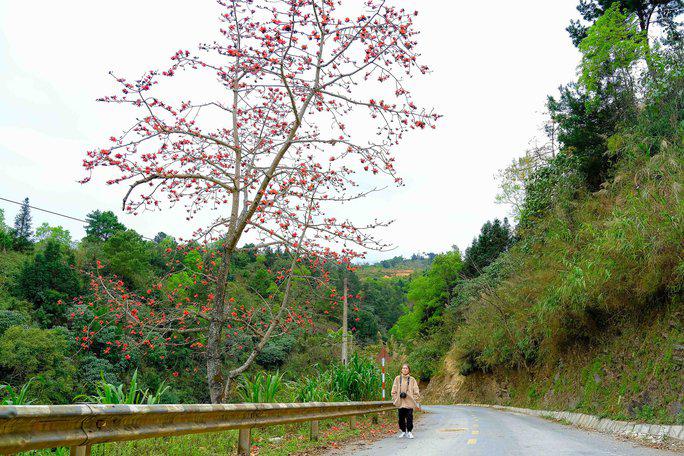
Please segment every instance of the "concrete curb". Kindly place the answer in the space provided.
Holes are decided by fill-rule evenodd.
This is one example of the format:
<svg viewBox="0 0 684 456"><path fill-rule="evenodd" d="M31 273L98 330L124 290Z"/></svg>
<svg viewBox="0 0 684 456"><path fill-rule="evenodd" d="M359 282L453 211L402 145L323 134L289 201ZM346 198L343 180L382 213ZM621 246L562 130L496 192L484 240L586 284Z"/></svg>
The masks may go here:
<svg viewBox="0 0 684 456"><path fill-rule="evenodd" d="M564 421L581 428L589 429L626 437L644 439L653 442L662 442L666 438L672 439L679 444L684 444L684 425L662 425L612 420L591 415L579 413L527 409L514 407L485 404L457 404L457 405L482 407L491 408L545 418Z"/></svg>

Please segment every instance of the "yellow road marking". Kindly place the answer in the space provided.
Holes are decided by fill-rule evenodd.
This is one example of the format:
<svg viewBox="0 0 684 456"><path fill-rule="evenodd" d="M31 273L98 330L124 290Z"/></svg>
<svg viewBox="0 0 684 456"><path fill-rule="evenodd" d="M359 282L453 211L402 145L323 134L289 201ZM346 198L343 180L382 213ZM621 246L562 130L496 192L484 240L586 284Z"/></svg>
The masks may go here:
<svg viewBox="0 0 684 456"><path fill-rule="evenodd" d="M479 430L473 430L472 433L472 435L477 435L479 434Z"/></svg>
<svg viewBox="0 0 684 456"><path fill-rule="evenodd" d="M477 439L473 438L472 438L467 441L468 446L469 445L475 445L477 441Z"/></svg>

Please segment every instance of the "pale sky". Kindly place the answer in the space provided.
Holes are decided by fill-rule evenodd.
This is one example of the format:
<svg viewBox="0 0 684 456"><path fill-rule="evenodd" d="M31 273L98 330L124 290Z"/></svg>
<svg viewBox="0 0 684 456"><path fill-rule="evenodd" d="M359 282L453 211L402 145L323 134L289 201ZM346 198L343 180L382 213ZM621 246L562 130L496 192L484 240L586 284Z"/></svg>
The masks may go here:
<svg viewBox="0 0 684 456"><path fill-rule="evenodd" d="M397 247L391 252L369 255L370 260L422 252L444 252L455 244L464 250L486 220L506 216L509 208L494 203L498 187L493 175L523 152L531 138L538 135L546 96L574 78L579 57L564 29L576 13L577 0L547 0L471 2L426 0L409 4L419 10L420 50L433 73L412 83L414 98L423 106L434 106L443 116L436 129L413 135L396 149L397 167L406 184L403 188L392 188L345 208L350 218L360 223L377 217L397 220L390 228L377 234ZM15 0L0 0L0 197L21 200L28 195L33 205L81 218L93 209L114 210L126 225L151 238L160 230L175 236L186 236L191 232L180 212L152 213L132 217L119 210L124 189L108 187L99 179L85 186L76 182L84 176L80 163L87 149L102 145L107 138L128 124L122 111L94 100L115 91L109 71L134 78L147 69L164 67L177 49L194 49L197 43L211 39L219 26L216 17L219 9L215 1L125 0L98 2L81 0L20 2ZM68 228L76 240L84 235L83 227L77 222L34 211L34 227L44 222ZM10 225L18 208L0 200Z"/></svg>

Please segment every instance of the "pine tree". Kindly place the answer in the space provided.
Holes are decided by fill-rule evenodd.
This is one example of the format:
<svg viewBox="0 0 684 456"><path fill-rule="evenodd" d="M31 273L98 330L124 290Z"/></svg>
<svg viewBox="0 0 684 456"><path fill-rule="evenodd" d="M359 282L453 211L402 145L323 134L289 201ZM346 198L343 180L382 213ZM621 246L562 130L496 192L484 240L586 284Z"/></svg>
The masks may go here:
<svg viewBox="0 0 684 456"><path fill-rule="evenodd" d="M15 229L15 235L17 238L21 238L25 240L29 240L32 235L32 219L30 211L29 198L25 198L23 202L20 210L15 219L14 227Z"/></svg>
<svg viewBox="0 0 684 456"><path fill-rule="evenodd" d="M87 226L85 228L88 239L105 241L118 232L127 230L123 224L119 222L117 216L111 211L104 211L96 210L86 215Z"/></svg>
<svg viewBox="0 0 684 456"><path fill-rule="evenodd" d="M467 278L472 278L478 276L484 268L493 262L502 253L508 250L514 241L513 231L506 217L502 222L497 218L493 222L487 221L482 227L479 235L466 250L463 264L462 275Z"/></svg>

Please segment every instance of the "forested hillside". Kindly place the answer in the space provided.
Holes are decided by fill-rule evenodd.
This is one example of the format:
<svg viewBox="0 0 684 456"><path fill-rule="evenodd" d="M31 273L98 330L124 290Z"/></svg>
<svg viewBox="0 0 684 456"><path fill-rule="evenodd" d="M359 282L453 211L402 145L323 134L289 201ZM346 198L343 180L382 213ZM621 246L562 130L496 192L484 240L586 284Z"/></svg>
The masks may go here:
<svg viewBox="0 0 684 456"><path fill-rule="evenodd" d="M548 118L544 128L547 138L501 172L501 201L512 204L516 225L514 231L504 222L487 223L463 257L456 251L437 256L426 274L408 284L413 310L400 318L390 333L414 348L410 351L424 381L430 379L429 394L434 400L450 402L483 402L580 411L627 419L684 423L684 288L684 54L680 16L684 8L681 2L606 2L594 0L580 3L578 9L583 17L567 28L583 56L578 68L578 80L562 86L558 94L548 97Z"/></svg>
<svg viewBox="0 0 684 456"><path fill-rule="evenodd" d="M125 318L107 321L110 306L135 294L146 300L172 297L179 302L186 302L186 297L207 295L206 287L196 279L206 257L199 248L176 254L184 248L173 238L161 232L151 241L120 223L113 212L96 210L87 215L86 238L75 242L67 230L42 223L34 229L42 213L33 211L26 200L12 226L0 218L0 384L8 385L15 394L26 384L27 400L33 403L71 403L80 395L93 395L104 383L128 385L136 371L139 390L164 391L158 399L167 403L194 403L207 401L201 339L173 342L184 334L182 329L168 332L166 341L152 333L145 334L144 343L127 342L126 331L135 333L136 329ZM353 352L384 337L404 310L406 278L369 277L362 280L354 269L336 265L314 275L328 275L328 284L321 288L301 279L295 288L296 299L290 318L260 352L244 380L251 379L259 371L282 372L282 381L301 380L306 386L307 376L318 376L329 367L339 364L342 310L340 306L343 274L348 278L349 318ZM245 319L238 318L231 334L230 357L234 366L239 365L259 340L259 333L248 327L257 321L252 315L260 310L262 296L280 293L277 276L273 273L286 261L281 252L267 248L255 250L247 246L233 261L231 293ZM143 310L118 308L132 317ZM9 389L0 392L5 401L12 401ZM377 389L370 387L368 394L377 397ZM197 310L188 304L186 312L193 313ZM322 382L313 392L326 389ZM239 392L234 391L233 400L240 400Z"/></svg>

